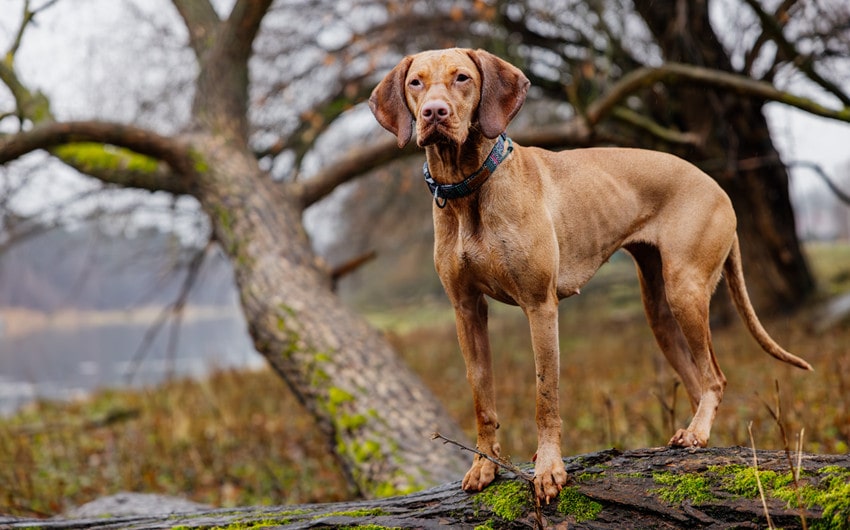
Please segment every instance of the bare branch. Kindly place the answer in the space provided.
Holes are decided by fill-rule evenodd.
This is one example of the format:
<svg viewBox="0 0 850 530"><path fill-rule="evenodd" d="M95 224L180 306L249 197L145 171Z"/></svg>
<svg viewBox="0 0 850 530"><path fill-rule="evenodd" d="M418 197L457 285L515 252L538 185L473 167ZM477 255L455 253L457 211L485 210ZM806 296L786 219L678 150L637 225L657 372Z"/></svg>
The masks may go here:
<svg viewBox="0 0 850 530"><path fill-rule="evenodd" d="M212 45L221 22L209 0L173 0L173 4L182 18L189 33L190 44L197 57L201 57Z"/></svg>
<svg viewBox="0 0 850 530"><path fill-rule="evenodd" d="M649 133L654 136L669 143L691 145L695 145L699 144L701 139L698 134L691 132L683 132L667 128L647 117L624 107L617 107L612 110L612 115L616 118L632 126Z"/></svg>
<svg viewBox="0 0 850 530"><path fill-rule="evenodd" d="M6 54L6 61L12 61L19 48L22 41L23 35L27 27L39 13L51 7L59 1L57 0L50 0L38 8L32 9L29 0L25 0L23 7L23 12L20 25L13 40Z"/></svg>
<svg viewBox="0 0 850 530"><path fill-rule="evenodd" d="M798 108L811 114L850 123L850 107L834 110L819 104L812 100L783 91L768 83L758 81L748 77L708 68L678 63L668 63L656 68L644 67L629 73L617 83L601 98L590 105L587 111L587 119L591 127L607 116L617 104L638 90L659 82L674 84L691 83L723 89L754 98L777 102Z"/></svg>
<svg viewBox="0 0 850 530"><path fill-rule="evenodd" d="M354 148L313 177L285 185L298 200L304 209L330 193L339 185L365 173L401 156L416 154L420 150L412 143L402 150L398 149L396 139L387 137L370 145Z"/></svg>
<svg viewBox="0 0 850 530"><path fill-rule="evenodd" d="M174 359L179 339L179 334L186 303L199 276L200 271L210 249L215 242L211 238L204 247L196 251L189 262L184 280L176 299L161 311L156 320L146 332L130 362L130 366L125 374L126 382L131 383L138 367L144 359L153 341L162 327L171 316L172 320L167 345L169 358Z"/></svg>
<svg viewBox="0 0 850 530"><path fill-rule="evenodd" d="M60 147L69 144L88 142L117 146L150 158L146 166L143 171L125 173L115 172L97 176L110 182L127 186L185 194L190 192L188 182L195 173L191 150L175 139L159 135L151 131L129 125L95 121L77 122L51 122L37 126L28 131L0 137L0 164L5 164L35 150L46 149L63 158L70 159L69 164L79 167L85 172L90 172L72 150ZM185 178L161 180L162 172L155 167L158 160L164 161L177 173ZM56 147L64 150L56 151Z"/></svg>
<svg viewBox="0 0 850 530"><path fill-rule="evenodd" d="M846 94L834 83L821 76L815 69L814 62L811 57L805 56L799 52L795 44L785 38L780 23L772 16L765 11L757 0L743 0L756 13L765 31L776 44L786 58L804 73L807 77L840 100L845 107L850 107L850 97Z"/></svg>
<svg viewBox="0 0 850 530"><path fill-rule="evenodd" d="M259 30L261 23L273 0L238 0L227 21L226 32L227 36L222 39L231 44L231 52L247 61L252 51L253 42Z"/></svg>
<svg viewBox="0 0 850 530"><path fill-rule="evenodd" d="M792 167L801 167L810 169L821 178L836 197L843 203L848 206L850 206L850 193L846 192L839 188L833 180L823 168L821 165L815 162L807 161L797 161L787 164Z"/></svg>
<svg viewBox="0 0 850 530"><path fill-rule="evenodd" d="M9 49L6 54L6 60L11 62L18 50L22 40L24 32L35 14L29 9L29 0L25 0L23 7L23 11L21 23L11 44Z"/></svg>
<svg viewBox="0 0 850 530"><path fill-rule="evenodd" d="M24 120L28 119L35 122L50 118L51 114L47 98L40 91L32 92L22 83L16 73L11 60L12 55L8 55L6 60L0 62L0 82L6 85L15 100L16 108L16 112L21 122L22 128Z"/></svg>
<svg viewBox="0 0 850 530"><path fill-rule="evenodd" d="M377 252L374 250L370 250L346 261L334 267L331 272L331 279L334 290L340 279L354 272L367 263L377 257Z"/></svg>

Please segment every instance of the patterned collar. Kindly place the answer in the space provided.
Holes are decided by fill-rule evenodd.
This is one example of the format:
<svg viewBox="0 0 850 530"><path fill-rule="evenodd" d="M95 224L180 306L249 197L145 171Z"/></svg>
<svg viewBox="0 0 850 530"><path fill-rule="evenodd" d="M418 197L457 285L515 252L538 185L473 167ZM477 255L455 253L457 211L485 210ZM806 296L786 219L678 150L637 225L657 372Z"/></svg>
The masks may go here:
<svg viewBox="0 0 850 530"><path fill-rule="evenodd" d="M439 184L432 178L426 161L423 168L424 178L434 198L436 205L440 208L444 208L448 200L467 196L479 189L488 178L496 169L502 161L508 157L513 150L513 141L502 133L483 164L479 169L459 183L453 184ZM508 150L503 154L505 142Z"/></svg>

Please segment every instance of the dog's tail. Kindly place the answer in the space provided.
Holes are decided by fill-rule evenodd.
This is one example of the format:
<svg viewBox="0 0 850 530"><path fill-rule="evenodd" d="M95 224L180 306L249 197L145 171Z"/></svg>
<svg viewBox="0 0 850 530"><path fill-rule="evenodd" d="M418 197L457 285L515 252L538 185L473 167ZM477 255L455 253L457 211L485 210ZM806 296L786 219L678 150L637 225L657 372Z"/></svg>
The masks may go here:
<svg viewBox="0 0 850 530"><path fill-rule="evenodd" d="M730 252L724 264L724 272L731 296L738 311L754 338L766 352L775 358L806 370L813 370L812 366L804 360L786 351L773 340L759 321L748 295L744 278L739 243L736 235Z"/></svg>

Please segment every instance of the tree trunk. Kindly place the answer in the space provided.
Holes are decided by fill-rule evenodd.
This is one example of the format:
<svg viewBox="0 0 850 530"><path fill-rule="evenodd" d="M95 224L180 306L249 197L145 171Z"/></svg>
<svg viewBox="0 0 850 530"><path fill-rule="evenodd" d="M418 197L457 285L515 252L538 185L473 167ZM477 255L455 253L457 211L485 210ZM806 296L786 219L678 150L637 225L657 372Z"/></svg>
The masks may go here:
<svg viewBox="0 0 850 530"><path fill-rule="evenodd" d="M206 153L207 170L201 174L197 197L212 221L215 236L232 261L243 310L257 350L264 355L316 419L351 482L366 497L404 493L460 477L469 459L456 455L437 457L429 441L431 433L440 430L463 436L438 401L398 357L381 335L344 305L331 291L329 274L312 251L301 223L301 208L261 171L251 153L235 144L214 138L203 138L194 142L199 152Z"/></svg>
<svg viewBox="0 0 850 530"><path fill-rule="evenodd" d="M286 382L316 420L356 493L368 497L405 493L460 477L470 459L456 455L438 458L431 452L430 434L438 429L461 438L463 434L435 397L403 363L381 335L339 301L331 289L331 274L314 254L302 226L303 205L296 189L275 183L260 168L248 140L248 65L255 37L273 0L236 0L228 17L221 21L209 0L172 0L187 27L199 66L190 131L173 139L133 126L97 122L54 123L45 97L29 91L19 82L10 57L0 64L0 82L13 89L19 110L36 125L32 130L0 140L0 164L35 149L48 149L68 164L103 181L121 185L194 196L210 218L214 235L232 262L245 318L257 349ZM105 142L124 149L99 147L94 158L73 142Z"/></svg>
<svg viewBox="0 0 850 530"><path fill-rule="evenodd" d="M25 520L0 517L0 524L11 529L39 527L46 529L179 528L244 527L308 528L373 526L384 528L469 528L484 525L490 528L732 528L767 528L766 509L774 527L803 528L803 517L810 527L850 529L850 455L801 455L802 474L795 491L786 453L778 451L758 451L758 476L753 469L753 451L744 447L694 450L655 448L624 452L611 450L564 459L572 482L554 502L536 511L530 484L508 472L479 494L461 492L459 481L409 495L382 500L312 505L242 508L185 514L132 516L78 520ZM453 450L448 448L437 452L448 457ZM761 497L756 475L765 494Z"/></svg>
<svg viewBox="0 0 850 530"><path fill-rule="evenodd" d="M667 89L668 97L656 102L659 121L683 130L697 132L703 141L698 149L684 150L678 154L699 165L715 178L731 197L739 220L738 227L750 295L758 309L767 312L787 311L798 307L814 290L814 281L801 249L789 196L787 172L772 141L760 102L705 87L672 86ZM734 72L729 58L710 25L707 0L684 2L672 0L636 0L634 4L656 38L666 60L687 63L728 72Z"/></svg>

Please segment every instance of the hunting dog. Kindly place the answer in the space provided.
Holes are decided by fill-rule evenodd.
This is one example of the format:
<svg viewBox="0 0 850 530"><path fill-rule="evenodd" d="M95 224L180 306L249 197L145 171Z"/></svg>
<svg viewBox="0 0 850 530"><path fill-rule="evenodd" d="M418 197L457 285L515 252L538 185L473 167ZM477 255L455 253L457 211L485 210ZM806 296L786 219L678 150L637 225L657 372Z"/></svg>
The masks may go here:
<svg viewBox="0 0 850 530"><path fill-rule="evenodd" d="M536 421L538 436L534 481L537 498L548 503L568 482L560 451L558 300L575 295L616 250L624 248L636 262L646 315L660 349L681 378L694 413L691 423L673 435L670 446L705 447L726 383L710 344L709 302L723 272L735 304L753 337L773 357L801 368L812 369L807 362L783 350L762 327L749 300L744 281L734 212L729 198L711 178L690 163L666 153L626 148L593 148L554 152L514 144L503 133L525 101L530 82L518 68L483 50L449 49L406 56L375 88L368 103L379 124L397 136L399 148L410 142L415 127L418 146L426 148L425 177L434 198L435 267L455 311L458 336L472 389L477 425L477 448L496 459L500 454L493 371L487 328L487 297L521 307L529 322L536 370ZM480 491L496 477L497 465L477 455L461 486L468 491Z"/></svg>

